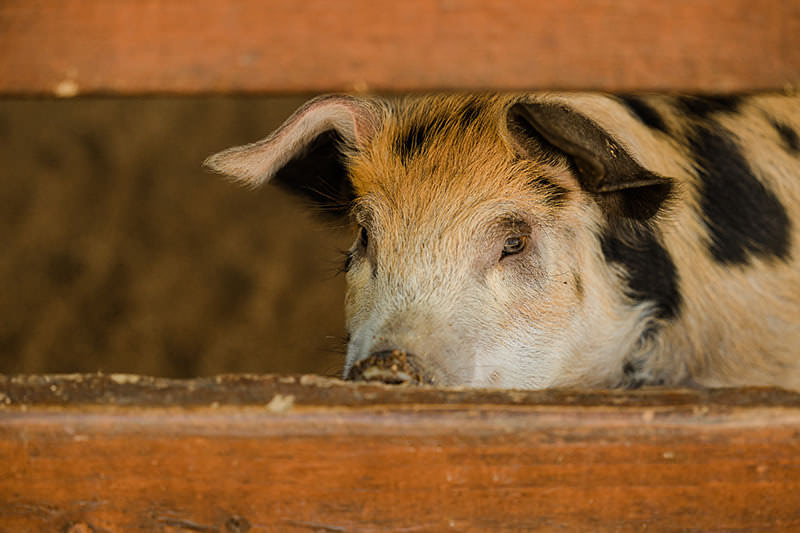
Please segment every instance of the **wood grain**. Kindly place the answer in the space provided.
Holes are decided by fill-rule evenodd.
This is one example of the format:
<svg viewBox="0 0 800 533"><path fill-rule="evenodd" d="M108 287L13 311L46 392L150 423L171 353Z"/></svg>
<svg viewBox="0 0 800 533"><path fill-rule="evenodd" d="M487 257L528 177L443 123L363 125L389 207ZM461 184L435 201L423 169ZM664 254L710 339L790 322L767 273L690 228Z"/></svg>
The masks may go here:
<svg viewBox="0 0 800 533"><path fill-rule="evenodd" d="M790 0L680 0L659 3L639 0L562 0L558 2L527 2L464 0L385 2L346 0L340 2L279 0L264 2L257 0L129 0L121 3L102 0L6 0L0 4L0 94L132 94L136 93L390 91L454 89L565 89L729 91L779 89L800 82L800 3Z"/></svg>
<svg viewBox="0 0 800 533"><path fill-rule="evenodd" d="M791 531L800 527L800 394L770 389L699 391L648 390L628 392L576 391L505 392L357 385L313 377L237 376L183 381L98 375L17 377L0 379L0 531L479 531L486 530L677 531L696 530Z"/></svg>

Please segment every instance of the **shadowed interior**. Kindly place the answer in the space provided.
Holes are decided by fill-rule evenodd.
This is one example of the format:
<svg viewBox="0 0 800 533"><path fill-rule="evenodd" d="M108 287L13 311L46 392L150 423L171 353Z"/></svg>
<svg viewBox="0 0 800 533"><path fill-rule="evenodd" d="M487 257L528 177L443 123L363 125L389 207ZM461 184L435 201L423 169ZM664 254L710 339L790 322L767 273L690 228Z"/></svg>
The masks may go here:
<svg viewBox="0 0 800 533"><path fill-rule="evenodd" d="M0 372L128 372L177 377L233 372L312 372L337 376L341 370L345 342L342 305L344 278L336 273L352 236L313 217L301 203L271 185L252 192L201 169L201 162L210 153L266 136L308 98L299 96L276 98L186 98L39 100L0 100L0 155L3 165L0 193L0 281Z"/></svg>

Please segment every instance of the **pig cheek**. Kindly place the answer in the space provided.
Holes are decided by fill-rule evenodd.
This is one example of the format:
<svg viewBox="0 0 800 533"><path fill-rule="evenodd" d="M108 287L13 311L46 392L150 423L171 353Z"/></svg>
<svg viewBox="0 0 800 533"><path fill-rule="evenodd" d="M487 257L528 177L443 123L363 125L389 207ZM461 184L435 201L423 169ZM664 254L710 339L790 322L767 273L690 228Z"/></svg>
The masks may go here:
<svg viewBox="0 0 800 533"><path fill-rule="evenodd" d="M519 339L537 322L542 313L541 302L544 297L542 292L528 275L503 269L495 272L487 278L486 289L488 293L482 308L483 319L486 323L482 334L478 341L479 351L492 353L516 351ZM494 376L494 381L498 380L498 376Z"/></svg>
<svg viewBox="0 0 800 533"><path fill-rule="evenodd" d="M492 335L483 339L483 353L495 353L493 360L483 362L483 368L496 367L492 372L484 372L485 386L518 386L531 387L530 383L516 383L514 369L520 362L534 356L537 361L534 373L536 378L544 383L548 381L552 372L559 368L564 344L564 336L569 336L570 325L581 304L574 286L573 276L549 276L540 270L536 272L525 272L515 276L507 272L502 276L498 276L490 286L494 297L492 302L487 306L497 318Z"/></svg>
<svg viewBox="0 0 800 533"><path fill-rule="evenodd" d="M530 330L532 325L536 326L532 329L539 332L547 332L547 339L555 339L569 334L569 327L580 308L580 301L573 286L571 280L559 275L542 282L531 284L523 290L518 293L518 297L509 305L510 315L504 325L507 329L517 331L521 328ZM537 344L542 341L540 333L532 342Z"/></svg>

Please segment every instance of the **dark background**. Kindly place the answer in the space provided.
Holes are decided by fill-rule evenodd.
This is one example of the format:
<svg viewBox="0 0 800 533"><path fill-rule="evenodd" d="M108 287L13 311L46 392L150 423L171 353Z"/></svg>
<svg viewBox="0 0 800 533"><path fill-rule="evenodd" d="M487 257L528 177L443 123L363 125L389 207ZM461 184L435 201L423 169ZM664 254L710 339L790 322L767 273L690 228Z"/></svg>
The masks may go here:
<svg viewBox="0 0 800 533"><path fill-rule="evenodd" d="M339 252L349 246L350 232L316 219L294 200L269 185L252 192L201 169L202 160L215 151L263 138L307 98L294 96L265 98L224 97L45 100L0 100L0 373L89 372L124 372L177 377L233 372L311 372L336 376L343 360L344 334L342 306L345 282L338 271L342 257Z"/></svg>

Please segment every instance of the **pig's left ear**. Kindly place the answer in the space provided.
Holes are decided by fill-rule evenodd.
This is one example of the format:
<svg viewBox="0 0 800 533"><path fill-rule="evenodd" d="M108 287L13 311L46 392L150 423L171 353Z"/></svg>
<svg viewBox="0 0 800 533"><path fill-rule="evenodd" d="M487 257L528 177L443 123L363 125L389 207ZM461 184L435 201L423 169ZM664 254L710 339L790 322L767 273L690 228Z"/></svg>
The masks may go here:
<svg viewBox="0 0 800 533"><path fill-rule="evenodd" d="M328 95L311 100L299 109L278 129L266 138L251 144L231 148L211 156L203 163L206 168L252 186L272 181L291 192L302 196L323 213L337 216L347 214L353 197L353 190L348 175L344 153L348 150L355 150L364 145L377 129L379 114L377 104L371 101L344 95Z"/></svg>
<svg viewBox="0 0 800 533"><path fill-rule="evenodd" d="M532 102L514 104L509 111L509 120L518 123L523 123L526 134L536 136L543 149L554 148L568 156L573 162L579 183L584 190L598 195L609 208L628 218L647 219L656 214L670 194L672 187L672 180L658 175L640 166L620 144L590 119L560 104Z"/></svg>

